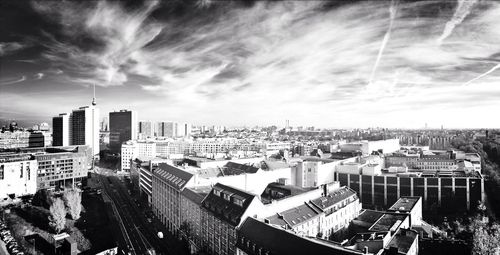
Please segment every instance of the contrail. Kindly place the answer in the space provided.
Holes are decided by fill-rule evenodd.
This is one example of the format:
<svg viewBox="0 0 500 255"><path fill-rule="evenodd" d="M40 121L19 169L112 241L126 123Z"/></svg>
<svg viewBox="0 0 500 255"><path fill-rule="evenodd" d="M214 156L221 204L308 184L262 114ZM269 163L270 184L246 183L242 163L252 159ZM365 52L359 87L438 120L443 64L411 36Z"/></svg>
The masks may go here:
<svg viewBox="0 0 500 255"><path fill-rule="evenodd" d="M463 86L467 86L472 83L486 76L491 73L500 68L500 64L498 64L486 72L467 82L462 85Z"/></svg>
<svg viewBox="0 0 500 255"><path fill-rule="evenodd" d="M369 79L369 84L371 84L373 80L381 58L383 54L383 52L389 40L394 20L396 15L396 4L395 6L394 0L392 0L391 3L390 10L389 8L390 14L390 22L389 27L384 37L380 48L374 65Z"/></svg>
<svg viewBox="0 0 500 255"><path fill-rule="evenodd" d="M477 1L478 0L458 0L458 5L453 16L450 21L447 22L445 26L444 30L442 34L438 39L438 44L441 44L443 40L444 40L451 34L455 27L461 23L462 23L465 18L470 12L473 6Z"/></svg>

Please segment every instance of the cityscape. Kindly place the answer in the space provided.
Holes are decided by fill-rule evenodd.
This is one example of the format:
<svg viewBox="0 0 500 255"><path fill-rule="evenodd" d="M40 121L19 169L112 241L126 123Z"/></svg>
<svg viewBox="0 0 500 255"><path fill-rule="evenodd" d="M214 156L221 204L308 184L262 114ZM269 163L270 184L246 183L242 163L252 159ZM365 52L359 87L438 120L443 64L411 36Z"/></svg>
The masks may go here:
<svg viewBox="0 0 500 255"><path fill-rule="evenodd" d="M484 0L414 1L407 0L237 1L214 0L132 1L5 1L0 2L0 237L0 255L51 254L115 255L157 254L174 255L290 255L309 254L342 255L394 255L475 254L500 255L500 119L494 113L500 106L499 70L500 2Z"/></svg>

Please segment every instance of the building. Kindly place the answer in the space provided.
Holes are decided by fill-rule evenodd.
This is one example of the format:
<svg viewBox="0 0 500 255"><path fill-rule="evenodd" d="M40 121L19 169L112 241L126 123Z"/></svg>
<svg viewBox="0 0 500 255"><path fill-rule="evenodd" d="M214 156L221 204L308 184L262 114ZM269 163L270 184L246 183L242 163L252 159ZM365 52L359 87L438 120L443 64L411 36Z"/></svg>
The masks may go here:
<svg viewBox="0 0 500 255"><path fill-rule="evenodd" d="M357 192L364 206L376 206L384 208L396 202L400 197L409 196L419 196L423 198L423 210L436 209L454 211L463 211L476 208L479 201L484 201L484 180L481 174L476 172L466 174L463 172L453 172L452 174L441 175L437 174L433 175L424 175L420 172L394 173L384 172L379 175L368 175L357 173L336 173L336 179L341 185L350 187Z"/></svg>
<svg viewBox="0 0 500 255"><path fill-rule="evenodd" d="M31 195L36 193L37 189L37 177L38 165L36 160L30 154L6 153L2 153L0 156L0 201L9 197L13 198L25 195Z"/></svg>
<svg viewBox="0 0 500 255"><path fill-rule="evenodd" d="M368 141L363 141L340 144L340 148L342 152L353 152L360 151L364 155L368 155L375 151L379 151L383 153L391 153L397 151L400 147L399 143L399 139L386 139L388 140Z"/></svg>
<svg viewBox="0 0 500 255"><path fill-rule="evenodd" d="M24 148L13 151L4 152L0 154L0 199L10 196L15 197L35 194L37 190L43 189L58 190L68 187L79 187L88 174L90 149L86 146L72 146L70 147L50 147Z"/></svg>
<svg viewBox="0 0 500 255"><path fill-rule="evenodd" d="M241 226L238 231L236 247L236 255L260 255L283 254L292 255L315 254L333 254L342 255L367 254L361 251L352 250L332 242L327 242L323 240L296 235L293 233L251 217L248 217Z"/></svg>
<svg viewBox="0 0 500 255"><path fill-rule="evenodd" d="M69 116L67 113L63 113L56 117L53 117L53 143L52 141L53 146L69 146L71 138L70 137L70 127Z"/></svg>
<svg viewBox="0 0 500 255"><path fill-rule="evenodd" d="M168 137L172 138L173 137L177 137L178 125L177 123L173 122L157 122L156 129L156 136L159 137Z"/></svg>
<svg viewBox="0 0 500 255"><path fill-rule="evenodd" d="M228 255L236 253L237 234L236 230L247 217L257 214L262 210L263 205L256 195L228 186L219 183L214 186L212 190L205 198L202 202L202 214L201 216L202 230L201 234L202 238L202 247L211 254Z"/></svg>
<svg viewBox="0 0 500 255"><path fill-rule="evenodd" d="M192 181L192 174L174 166L164 163L160 163L156 169L152 173L152 209L154 214L158 217L171 233L177 233L181 225L181 216L184 212L181 207L181 193L186 186Z"/></svg>
<svg viewBox="0 0 500 255"><path fill-rule="evenodd" d="M38 163L37 184L37 189L54 189L59 190L68 187L74 188L80 186L83 180L88 176L89 163L89 155L92 151L86 146L76 146L72 147L55 147L33 153L34 157Z"/></svg>
<svg viewBox="0 0 500 255"><path fill-rule="evenodd" d="M328 238L336 232L347 228L352 220L357 217L361 209L361 205L357 196L353 190L346 187L342 187L333 191L325 190L322 195L311 200L307 201L300 205L275 214L265 219L266 223L277 226L284 229L290 230L296 234L301 236L318 237Z"/></svg>
<svg viewBox="0 0 500 255"><path fill-rule="evenodd" d="M87 145L90 149L91 155L94 158L99 156L100 149L99 116L99 110L96 105L97 105L95 95L95 87L94 89L94 96L91 105L78 108L78 109L73 110L71 114L62 113L58 116L53 118L53 135L56 139L56 143L55 146ZM67 140L67 144L65 144Z"/></svg>
<svg viewBox="0 0 500 255"><path fill-rule="evenodd" d="M10 132L0 133L0 149L13 149L17 148L38 147L48 147L52 145L52 137L50 133L47 132L37 131L28 132L30 131L16 131Z"/></svg>
<svg viewBox="0 0 500 255"><path fill-rule="evenodd" d="M70 119L71 127L70 131L71 143L70 145L87 145L91 150L93 156L95 157L99 155L99 114L99 110L96 105L94 100L91 106L80 107L79 109L73 110Z"/></svg>
<svg viewBox="0 0 500 255"><path fill-rule="evenodd" d="M298 161L296 165L292 166L292 172L295 173L295 182L297 186L305 188L308 187L317 187L321 185L333 182L335 179L335 172L338 165L348 162L351 162L355 160L355 157L342 160L324 159L309 157L302 160Z"/></svg>
<svg viewBox="0 0 500 255"><path fill-rule="evenodd" d="M121 171L130 171L130 161L138 157L145 158L153 158L157 156L156 149L156 143L151 141L127 141L121 145Z"/></svg>
<svg viewBox="0 0 500 255"><path fill-rule="evenodd" d="M398 199L387 211L391 212L402 213L406 213L410 215L410 220L411 226L421 226L422 224L422 198L420 197L411 197L403 196Z"/></svg>
<svg viewBox="0 0 500 255"><path fill-rule="evenodd" d="M139 121L138 128L139 128L138 133L140 137L138 138L140 139L151 138L155 136L154 127L154 123L151 121Z"/></svg>
<svg viewBox="0 0 500 255"><path fill-rule="evenodd" d="M125 110L121 110L117 112L110 112L109 115L110 142L110 147L111 151L118 152L124 142L137 139L138 135L137 130L137 113L134 111Z"/></svg>

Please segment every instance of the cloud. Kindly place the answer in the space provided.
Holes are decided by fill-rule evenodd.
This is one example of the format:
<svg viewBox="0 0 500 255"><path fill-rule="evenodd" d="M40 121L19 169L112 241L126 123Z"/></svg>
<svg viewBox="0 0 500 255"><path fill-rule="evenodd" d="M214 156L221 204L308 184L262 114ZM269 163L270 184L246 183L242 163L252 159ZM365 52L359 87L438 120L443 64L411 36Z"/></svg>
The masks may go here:
<svg viewBox="0 0 500 255"><path fill-rule="evenodd" d="M117 2L98 1L94 6L82 6L73 2L56 3L52 2L34 2L35 9L44 14L50 15L55 14L54 18L64 25L63 34L74 37L88 40L95 45L88 50L89 45L82 45L80 41L74 42L70 40L62 41L49 33L44 34L47 41L45 45L49 50L42 55L60 68L68 69L69 73L77 80L90 82L102 86L122 85L128 81L127 74L127 66L132 54L152 41L161 32L161 26L145 21L148 16L158 3L153 1L147 1L145 6L141 9L133 12L128 12ZM72 13L77 14L75 19Z"/></svg>
<svg viewBox="0 0 500 255"><path fill-rule="evenodd" d="M38 73L34 75L35 79L38 80L42 79L45 75L43 74L45 73Z"/></svg>
<svg viewBox="0 0 500 255"><path fill-rule="evenodd" d="M438 39L438 44L440 44L449 36L450 36L456 26L463 22L463 21L471 11L472 8L477 1L478 0L457 0L458 4L454 14L450 21L447 22L445 26L444 30L442 34Z"/></svg>
<svg viewBox="0 0 500 255"><path fill-rule="evenodd" d="M9 85L19 83L25 81L26 81L26 76L22 76L19 78L11 78L0 80L0 85Z"/></svg>
<svg viewBox="0 0 500 255"><path fill-rule="evenodd" d="M0 56L2 56L10 54L26 47L27 46L18 42L0 42Z"/></svg>
<svg viewBox="0 0 500 255"><path fill-rule="evenodd" d="M252 5L244 7L232 2L223 5L214 0L208 7L200 4L186 7L183 13L172 13L167 4L146 1L146 5L135 9L123 7L120 1L96 2L87 3L43 1L34 4L36 10L47 16L62 27L61 34L45 31L42 43L48 50L41 55L53 65L53 69L60 69L75 83L95 83L102 86L121 86L137 93L136 98L158 97L155 107L148 107L145 98L143 107L150 117L178 114L174 119L189 116L208 122L213 121L213 115L200 113L217 113L218 117L236 122L235 116L245 116L241 122L274 121L290 115L305 123L350 123L354 125L373 122L395 125L406 120L423 119L436 108L445 113L461 106L465 100L473 107L488 103L494 106L500 106L491 96L479 101L483 95L473 94L464 83L492 68L484 59L494 59L500 50L497 45L500 34L500 3L486 1L478 2L473 6L461 0L451 20L441 1L400 2L396 11L393 3L387 13L387 1L363 1L326 8L324 1L257 1ZM475 81L475 87L486 88L496 93L494 75ZM400 118L400 108L412 113L404 119ZM336 115L329 120L322 115L334 110ZM436 44L436 38L447 39L445 44Z"/></svg>

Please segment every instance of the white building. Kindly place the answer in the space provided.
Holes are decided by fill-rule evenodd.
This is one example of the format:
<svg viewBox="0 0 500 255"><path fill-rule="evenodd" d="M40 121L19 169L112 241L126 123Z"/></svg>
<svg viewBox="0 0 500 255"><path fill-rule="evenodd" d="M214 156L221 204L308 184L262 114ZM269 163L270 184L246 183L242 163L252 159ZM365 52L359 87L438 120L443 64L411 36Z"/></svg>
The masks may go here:
<svg viewBox="0 0 500 255"><path fill-rule="evenodd" d="M37 189L37 178L38 164L35 159L31 159L31 155L11 155L13 156L0 157L0 199L8 198L9 196L16 197L35 194Z"/></svg>
<svg viewBox="0 0 500 255"><path fill-rule="evenodd" d="M121 145L121 171L130 171L130 161L138 157L151 158L156 157L156 143L151 141L128 141Z"/></svg>
<svg viewBox="0 0 500 255"><path fill-rule="evenodd" d="M400 149L399 139L386 139L388 140L370 141L365 141L367 140L362 141L340 144L340 149L344 152L348 152L361 151L363 155L370 155L373 151L377 151L381 150L384 153L391 153L396 151Z"/></svg>

